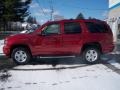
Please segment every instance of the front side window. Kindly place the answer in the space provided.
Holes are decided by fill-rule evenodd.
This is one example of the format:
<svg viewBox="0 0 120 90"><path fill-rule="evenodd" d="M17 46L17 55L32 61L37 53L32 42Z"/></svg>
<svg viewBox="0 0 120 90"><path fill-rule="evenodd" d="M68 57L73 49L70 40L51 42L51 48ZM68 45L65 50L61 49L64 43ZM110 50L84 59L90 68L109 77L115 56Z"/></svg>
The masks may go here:
<svg viewBox="0 0 120 90"><path fill-rule="evenodd" d="M58 24L52 24L47 26L46 26L42 32L42 33L46 35L51 34L60 34L60 25Z"/></svg>
<svg viewBox="0 0 120 90"><path fill-rule="evenodd" d="M76 22L67 22L69 23L65 23L64 26L64 30L65 34L76 34L81 33L82 29L81 31L80 23Z"/></svg>

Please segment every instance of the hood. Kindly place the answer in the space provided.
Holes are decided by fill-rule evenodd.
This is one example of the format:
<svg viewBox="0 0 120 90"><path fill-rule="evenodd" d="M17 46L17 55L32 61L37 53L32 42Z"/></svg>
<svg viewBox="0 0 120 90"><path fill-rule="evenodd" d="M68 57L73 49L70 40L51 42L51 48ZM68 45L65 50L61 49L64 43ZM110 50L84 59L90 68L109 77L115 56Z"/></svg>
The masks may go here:
<svg viewBox="0 0 120 90"><path fill-rule="evenodd" d="M21 33L17 34L13 34L7 37L12 38L20 38L29 37L30 35L31 34L24 33Z"/></svg>
<svg viewBox="0 0 120 90"><path fill-rule="evenodd" d="M13 40L11 41L17 40L15 41L22 39L29 39L31 36L31 34L27 34L26 33L22 34L13 34L7 37L6 39L9 40Z"/></svg>

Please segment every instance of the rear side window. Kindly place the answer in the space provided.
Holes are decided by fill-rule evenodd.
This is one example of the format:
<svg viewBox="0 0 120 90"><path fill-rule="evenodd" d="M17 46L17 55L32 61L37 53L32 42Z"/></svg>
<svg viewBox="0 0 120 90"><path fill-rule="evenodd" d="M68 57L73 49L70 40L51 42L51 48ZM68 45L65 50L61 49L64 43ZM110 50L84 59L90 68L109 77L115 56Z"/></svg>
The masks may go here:
<svg viewBox="0 0 120 90"><path fill-rule="evenodd" d="M107 27L104 23L99 23L87 22L86 24L88 28L88 30L92 33L105 33L109 32L108 28Z"/></svg>
<svg viewBox="0 0 120 90"><path fill-rule="evenodd" d="M80 23L76 22L67 22L69 23L65 23L64 26L64 30L65 34L76 34L81 33L82 29L81 28Z"/></svg>

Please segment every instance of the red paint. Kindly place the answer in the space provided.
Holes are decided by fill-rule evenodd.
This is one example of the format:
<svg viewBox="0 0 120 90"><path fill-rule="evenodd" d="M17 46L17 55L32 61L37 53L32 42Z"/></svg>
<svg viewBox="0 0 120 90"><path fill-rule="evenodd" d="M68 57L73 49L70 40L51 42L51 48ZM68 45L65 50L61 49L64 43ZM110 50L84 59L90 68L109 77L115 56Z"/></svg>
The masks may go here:
<svg viewBox="0 0 120 90"><path fill-rule="evenodd" d="M61 20L63 21L49 22L48 22L45 24L40 28L34 32L30 34L19 34L7 37L5 43L3 50L6 56L10 56L11 52L12 52L12 48L14 48L16 46L26 46L30 48L31 53L33 56L40 55L70 55L72 54L77 55L83 52L81 51L84 46L85 45L91 43L99 43L101 47L103 53L107 53L112 51L114 47L113 42L113 36L111 31L109 27L105 22L97 20ZM85 23L86 22L97 22L104 23L107 27L109 31L106 33L90 33ZM64 34L64 23L66 22L77 22L81 25L82 31L81 33L75 34ZM54 24L52 23L58 23L60 26L60 30L61 34L51 35L40 35L42 31L43 28L50 24Z"/></svg>

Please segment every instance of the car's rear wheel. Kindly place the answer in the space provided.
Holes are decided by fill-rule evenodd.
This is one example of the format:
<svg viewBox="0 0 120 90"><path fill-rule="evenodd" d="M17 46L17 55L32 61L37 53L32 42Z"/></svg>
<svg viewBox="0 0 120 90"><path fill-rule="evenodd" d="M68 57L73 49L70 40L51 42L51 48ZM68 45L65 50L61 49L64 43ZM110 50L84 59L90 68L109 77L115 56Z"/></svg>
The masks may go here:
<svg viewBox="0 0 120 90"><path fill-rule="evenodd" d="M100 56L101 54L99 49L94 47L89 47L91 48L86 48L83 53L83 58L86 63L91 64L99 63L100 61Z"/></svg>
<svg viewBox="0 0 120 90"><path fill-rule="evenodd" d="M26 64L30 61L31 57L31 56L30 52L25 48L20 47L13 49L11 56L12 58L15 62L16 63L20 65L22 65Z"/></svg>

